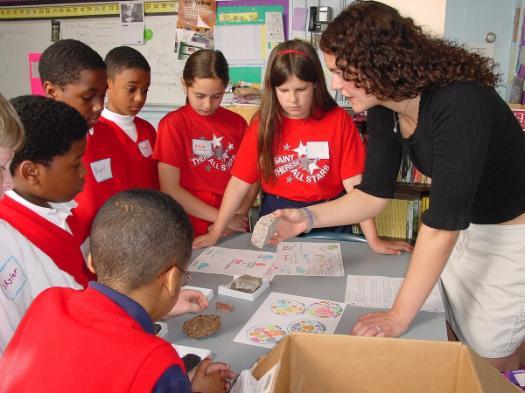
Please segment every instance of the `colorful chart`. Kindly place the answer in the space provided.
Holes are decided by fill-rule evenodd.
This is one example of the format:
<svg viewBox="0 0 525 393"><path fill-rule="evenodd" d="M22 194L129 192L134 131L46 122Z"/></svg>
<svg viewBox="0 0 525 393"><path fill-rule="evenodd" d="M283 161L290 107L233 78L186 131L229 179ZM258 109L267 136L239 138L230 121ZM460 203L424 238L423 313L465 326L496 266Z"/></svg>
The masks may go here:
<svg viewBox="0 0 525 393"><path fill-rule="evenodd" d="M271 304L270 308L272 312L278 315L284 316L295 315L303 314L305 312L306 308L304 304L293 300L285 299L279 299Z"/></svg>
<svg viewBox="0 0 525 393"><path fill-rule="evenodd" d="M254 343L259 344L275 344L286 335L285 331L278 325L269 324L267 325L261 325L253 327L248 329L247 334L248 339Z"/></svg>
<svg viewBox="0 0 525 393"><path fill-rule="evenodd" d="M324 333L326 330L326 326L322 323L317 321L311 320L299 320L301 321L296 321L288 325L288 333L294 332L315 333Z"/></svg>
<svg viewBox="0 0 525 393"><path fill-rule="evenodd" d="M319 301L321 302L314 303L308 306L308 313L313 316L321 318L338 318L342 314L344 310L338 303L326 301Z"/></svg>

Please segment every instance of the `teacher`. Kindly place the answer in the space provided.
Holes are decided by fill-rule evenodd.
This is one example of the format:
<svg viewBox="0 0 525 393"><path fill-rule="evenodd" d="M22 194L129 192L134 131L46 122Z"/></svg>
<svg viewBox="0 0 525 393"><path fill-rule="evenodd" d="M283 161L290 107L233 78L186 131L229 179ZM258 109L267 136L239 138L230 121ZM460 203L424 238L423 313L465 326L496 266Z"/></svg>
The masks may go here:
<svg viewBox="0 0 525 393"><path fill-rule="evenodd" d="M393 196L403 148L407 149L415 166L432 179L429 209L423 213L421 226L405 279L391 310L363 315L352 329L354 335L397 337L404 333L441 275L447 298L447 319L457 337L500 370L516 369L525 362L525 135L508 106L494 90L499 78L491 60L423 32L411 18L402 17L395 8L374 1L356 1L344 10L323 32L320 46L333 77L332 87L347 97L356 112L368 111L368 144L365 171L361 184L348 194L332 202L311 206L309 210L287 209L272 213L281 219L272 240L274 244L314 227L325 227L360 222L378 215Z"/></svg>

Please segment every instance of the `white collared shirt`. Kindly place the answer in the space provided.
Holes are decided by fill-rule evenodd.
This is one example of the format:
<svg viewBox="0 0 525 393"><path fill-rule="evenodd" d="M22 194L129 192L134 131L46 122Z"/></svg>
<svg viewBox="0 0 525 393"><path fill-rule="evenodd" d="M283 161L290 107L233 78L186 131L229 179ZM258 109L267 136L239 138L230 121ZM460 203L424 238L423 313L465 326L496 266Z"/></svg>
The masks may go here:
<svg viewBox="0 0 525 393"><path fill-rule="evenodd" d="M32 243L16 229L0 218L0 356L1 356L25 312L35 297L44 290L53 286L68 287L78 289L82 288L71 275L61 270L50 257ZM35 205L26 200L12 190L5 192L9 197L38 214L47 220L65 230L70 231L66 221L67 217L71 214L70 210L75 206L77 202L71 202L55 204L51 204L51 209Z"/></svg>
<svg viewBox="0 0 525 393"><path fill-rule="evenodd" d="M137 142L138 136L137 130L134 121L134 116L127 115L123 115L113 112L106 108L104 108L101 114L101 116L117 124L124 132L133 142Z"/></svg>

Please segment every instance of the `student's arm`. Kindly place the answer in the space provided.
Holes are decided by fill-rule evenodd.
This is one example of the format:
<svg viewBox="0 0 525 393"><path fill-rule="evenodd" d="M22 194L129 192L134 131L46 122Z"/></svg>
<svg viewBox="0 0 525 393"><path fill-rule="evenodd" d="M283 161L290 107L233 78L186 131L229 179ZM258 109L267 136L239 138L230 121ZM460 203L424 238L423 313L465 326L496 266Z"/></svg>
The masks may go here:
<svg viewBox="0 0 525 393"><path fill-rule="evenodd" d="M249 212L259 191L260 185L257 181L256 183L255 183L251 185L249 190L242 202L237 212L237 214L244 215L244 216L248 215Z"/></svg>
<svg viewBox="0 0 525 393"><path fill-rule="evenodd" d="M238 210L243 200L249 192L252 185L241 180L234 176L232 176L229 181L224 194L219 212L212 229L211 229L209 233L198 237L193 241L193 249L209 246L216 244L227 224L232 218Z"/></svg>
<svg viewBox="0 0 525 393"><path fill-rule="evenodd" d="M399 254L403 251L411 252L414 248L409 244L402 241L389 241L381 239L378 235L374 219L374 218L361 221L360 225L365 237L367 240L370 247L374 252L384 254ZM343 184L347 193L351 191L355 185L360 184L362 176L358 175L344 180Z"/></svg>
<svg viewBox="0 0 525 393"><path fill-rule="evenodd" d="M418 234L416 243L407 274L397 297L391 310L386 312L371 313L361 317L352 329L352 334L364 336L376 336L398 337L405 332L438 280L450 255L458 237L459 231L452 231L435 229L422 224Z"/></svg>
<svg viewBox="0 0 525 393"><path fill-rule="evenodd" d="M219 211L217 208L209 205L193 195L180 185L180 169L174 166L160 162L159 161L158 168L160 187L161 191L169 194L182 206L187 213L198 218L211 222L215 222ZM245 231L246 219L243 220L241 216L235 217L232 216L224 227L235 231Z"/></svg>

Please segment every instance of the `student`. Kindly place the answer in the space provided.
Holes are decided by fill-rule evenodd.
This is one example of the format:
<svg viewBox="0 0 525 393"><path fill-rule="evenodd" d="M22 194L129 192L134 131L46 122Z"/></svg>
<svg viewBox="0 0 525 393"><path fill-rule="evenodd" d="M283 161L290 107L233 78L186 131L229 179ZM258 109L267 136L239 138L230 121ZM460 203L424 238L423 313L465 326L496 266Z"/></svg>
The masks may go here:
<svg viewBox="0 0 525 393"><path fill-rule="evenodd" d="M69 391L146 392L226 392L227 382L233 375L226 364L211 364L209 359L204 360L197 369L190 384L182 361L170 343L153 334L153 321L162 317L174 306L187 273L185 269L191 255L192 228L189 220L181 207L169 196L157 191L136 189L120 193L111 198L97 213L91 234L92 258L90 266L97 274L99 282L91 282L86 290L78 291L68 288L50 288L34 300L0 362L0 391L38 391L61 392Z"/></svg>
<svg viewBox="0 0 525 393"><path fill-rule="evenodd" d="M226 185L230 177L230 172L246 127L246 122L242 117L220 106L229 78L228 63L221 52L212 50L198 50L187 59L183 72L182 84L187 97L186 105L164 117L158 125L158 139L153 158L158 160L159 177L161 190L168 193L178 201L189 215L196 236L207 233L209 227L216 219ZM247 215L257 191L256 184L244 200L239 202L237 211L224 226L222 234L246 230L247 222Z"/></svg>
<svg viewBox="0 0 525 393"><path fill-rule="evenodd" d="M5 191L12 188L12 180L8 169L14 153L17 150L22 146L24 137L24 131L16 112L9 102L0 94L0 199L1 199ZM0 270L1 266L2 261L0 261Z"/></svg>
<svg viewBox="0 0 525 393"><path fill-rule="evenodd" d="M88 125L91 129L98 120L102 111L107 88L107 81L106 66L99 54L87 45L78 40L66 39L57 42L48 47L43 53L39 63L39 71L45 93L50 98L64 102L77 110L88 121ZM75 209L74 214L69 220L77 223L78 231L80 238L84 239L88 238L90 224L94 214L89 207L93 205L83 202ZM87 170L86 179L86 186L90 186L93 171L101 171L99 167L90 166L84 159L84 164ZM86 251L89 247L87 240L83 243L83 247ZM89 139L85 154L89 154ZM96 207L100 207L101 203Z"/></svg>
<svg viewBox="0 0 525 393"><path fill-rule="evenodd" d="M45 93L50 98L64 102L78 110L88 123L90 129L96 123L102 111L107 88L106 73L106 66L100 55L87 45L79 41L71 39L64 39L53 44L44 51L39 62L39 73Z"/></svg>
<svg viewBox="0 0 525 393"><path fill-rule="evenodd" d="M368 336L400 336L408 329L414 317L441 276L449 308L446 318L459 338L499 370L513 370L525 363L525 241L525 135L510 109L494 89L499 81L492 60L427 34L410 18L402 17L396 9L376 1L356 1L344 10L324 31L320 43L333 77L333 87L349 98L356 111L368 111L369 138L366 170L362 184L350 194L337 200L311 208L310 224L317 226L343 223L375 216L383 209L394 188L394 175L399 169L402 147L408 148L418 169L432 179L429 209L424 213L416 244L405 279L391 310L363 315L352 329L352 334ZM276 211L275 216L281 218L274 241L280 241L303 230L309 224L302 213L294 209Z"/></svg>
<svg viewBox="0 0 525 393"><path fill-rule="evenodd" d="M105 201L120 191L137 188L159 189L157 166L152 157L156 136L155 130L151 124L136 116L145 104L150 83L150 66L142 54L135 49L125 46L120 46L109 51L105 59L108 79L107 105L98 121L88 136L88 146L83 160L88 172L84 189L75 199L80 205L75 211L75 216L89 229L96 212Z"/></svg>
<svg viewBox="0 0 525 393"><path fill-rule="evenodd" d="M0 327L0 353L2 352L31 301L46 288L53 286L80 288L93 276L87 271L84 257L81 251L81 243L74 230L66 221L75 203L71 201L82 188L85 172L81 160L86 145L87 123L76 110L63 103L39 96L22 96L12 100L12 104L18 113L26 133L25 144L14 156L10 166L11 173L13 177L14 189L6 192L0 203L0 278L0 309L2 313Z"/></svg>
<svg viewBox="0 0 525 393"><path fill-rule="evenodd" d="M339 108L327 90L321 64L313 46L301 40L292 40L280 44L273 49L269 59L264 82L265 89L257 119L251 123L239 151L225 195L218 218L211 233L193 242L196 248L216 243L223 228L252 184L260 180L263 193L261 215L268 214L281 207L302 207L336 198L344 191L349 191L360 182L364 166L364 149L357 130L351 118L343 109ZM378 253L395 254L412 249L407 243L385 241L379 238L373 220L360 223L371 248Z"/></svg>

